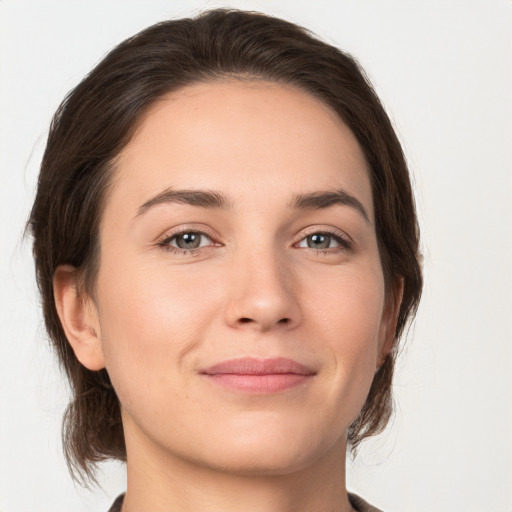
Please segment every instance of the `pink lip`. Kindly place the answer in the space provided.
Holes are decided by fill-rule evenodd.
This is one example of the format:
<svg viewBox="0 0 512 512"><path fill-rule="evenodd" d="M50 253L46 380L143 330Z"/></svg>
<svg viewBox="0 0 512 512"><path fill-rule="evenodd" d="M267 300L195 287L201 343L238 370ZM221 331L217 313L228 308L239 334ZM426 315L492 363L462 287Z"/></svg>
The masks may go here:
<svg viewBox="0 0 512 512"><path fill-rule="evenodd" d="M315 371L295 361L284 358L258 359L254 358L241 358L221 362L199 372L217 384L232 390L262 394L273 393L285 390L303 383L315 375Z"/></svg>

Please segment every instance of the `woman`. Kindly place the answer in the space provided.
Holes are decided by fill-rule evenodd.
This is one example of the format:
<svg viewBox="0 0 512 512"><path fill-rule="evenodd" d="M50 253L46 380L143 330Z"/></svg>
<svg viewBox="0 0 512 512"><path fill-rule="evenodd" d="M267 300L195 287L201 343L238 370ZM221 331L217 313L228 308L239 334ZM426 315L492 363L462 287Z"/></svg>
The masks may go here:
<svg viewBox="0 0 512 512"><path fill-rule="evenodd" d="M401 148L381 104L354 60L291 23L250 12L214 10L194 18L165 22L149 28L116 47L66 98L54 118L41 168L37 195L29 221L47 329L69 378L74 396L66 415L64 429L66 456L75 476L94 478L94 464L109 457L127 461L128 490L110 510L225 510L311 511L377 510L345 489L345 453L384 428L391 414L391 384L398 339L417 306L421 290L417 224L408 173Z"/></svg>

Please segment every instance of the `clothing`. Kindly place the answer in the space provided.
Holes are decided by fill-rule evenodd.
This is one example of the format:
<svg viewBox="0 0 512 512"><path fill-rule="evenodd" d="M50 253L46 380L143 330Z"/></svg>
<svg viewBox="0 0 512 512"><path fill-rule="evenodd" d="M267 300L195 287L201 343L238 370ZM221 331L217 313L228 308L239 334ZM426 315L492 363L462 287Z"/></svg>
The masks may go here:
<svg viewBox="0 0 512 512"><path fill-rule="evenodd" d="M355 494L350 493L348 494L349 500L353 508L358 512L383 512L383 511L373 506Z"/></svg>
<svg viewBox="0 0 512 512"><path fill-rule="evenodd" d="M358 512L382 512L381 510L376 508L369 504L358 496L351 493L348 493L349 500L353 508ZM121 494L115 501L109 511L110 512L120 512L125 494Z"/></svg>
<svg viewBox="0 0 512 512"><path fill-rule="evenodd" d="M120 512L123 503L124 497L124 493L117 497L113 504L109 510L109 512Z"/></svg>

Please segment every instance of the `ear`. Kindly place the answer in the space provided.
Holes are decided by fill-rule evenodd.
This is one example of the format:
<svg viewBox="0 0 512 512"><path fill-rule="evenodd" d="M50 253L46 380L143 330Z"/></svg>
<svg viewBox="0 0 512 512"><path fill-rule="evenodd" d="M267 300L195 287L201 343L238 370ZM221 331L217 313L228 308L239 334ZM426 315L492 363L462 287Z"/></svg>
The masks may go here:
<svg viewBox="0 0 512 512"><path fill-rule="evenodd" d="M76 268L70 265L61 265L56 269L53 279L54 298L58 315L65 334L78 360L89 370L96 371L105 367L97 308L92 299L85 293L79 293Z"/></svg>
<svg viewBox="0 0 512 512"><path fill-rule="evenodd" d="M379 352L377 362L377 370L380 369L386 358L390 353L393 347L395 340L395 336L398 317L403 297L404 285L404 281L402 276L395 281L393 288L386 300L381 325Z"/></svg>

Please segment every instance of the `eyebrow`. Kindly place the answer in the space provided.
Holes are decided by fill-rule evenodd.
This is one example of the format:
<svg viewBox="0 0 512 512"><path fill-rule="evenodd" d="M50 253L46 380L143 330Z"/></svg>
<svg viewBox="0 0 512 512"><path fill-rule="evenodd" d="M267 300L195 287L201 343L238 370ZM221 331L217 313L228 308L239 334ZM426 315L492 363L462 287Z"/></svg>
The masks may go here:
<svg viewBox="0 0 512 512"><path fill-rule="evenodd" d="M190 190L186 189L176 190L172 188L168 188L150 199L140 206L136 216L140 216L153 207L161 204L174 203L185 204L204 208L223 209L230 209L230 204L226 196L219 192L211 190Z"/></svg>
<svg viewBox="0 0 512 512"><path fill-rule="evenodd" d="M363 217L367 223L371 224L369 217L362 203L355 197L340 188L333 191L321 191L297 195L292 200L291 207L299 209L323 209L335 205L342 205L351 207L358 211Z"/></svg>
<svg viewBox="0 0 512 512"><path fill-rule="evenodd" d="M136 217L143 215L146 211L155 206L162 204L174 203L185 204L210 209L231 209L231 203L223 193L213 190L204 190L186 189L176 190L171 187L151 198L139 207ZM367 222L371 224L369 217L362 203L355 197L341 189L331 191L319 191L295 195L289 204L290 208L307 210L308 209L321 209L328 208L335 205L340 205L352 207L360 213Z"/></svg>

